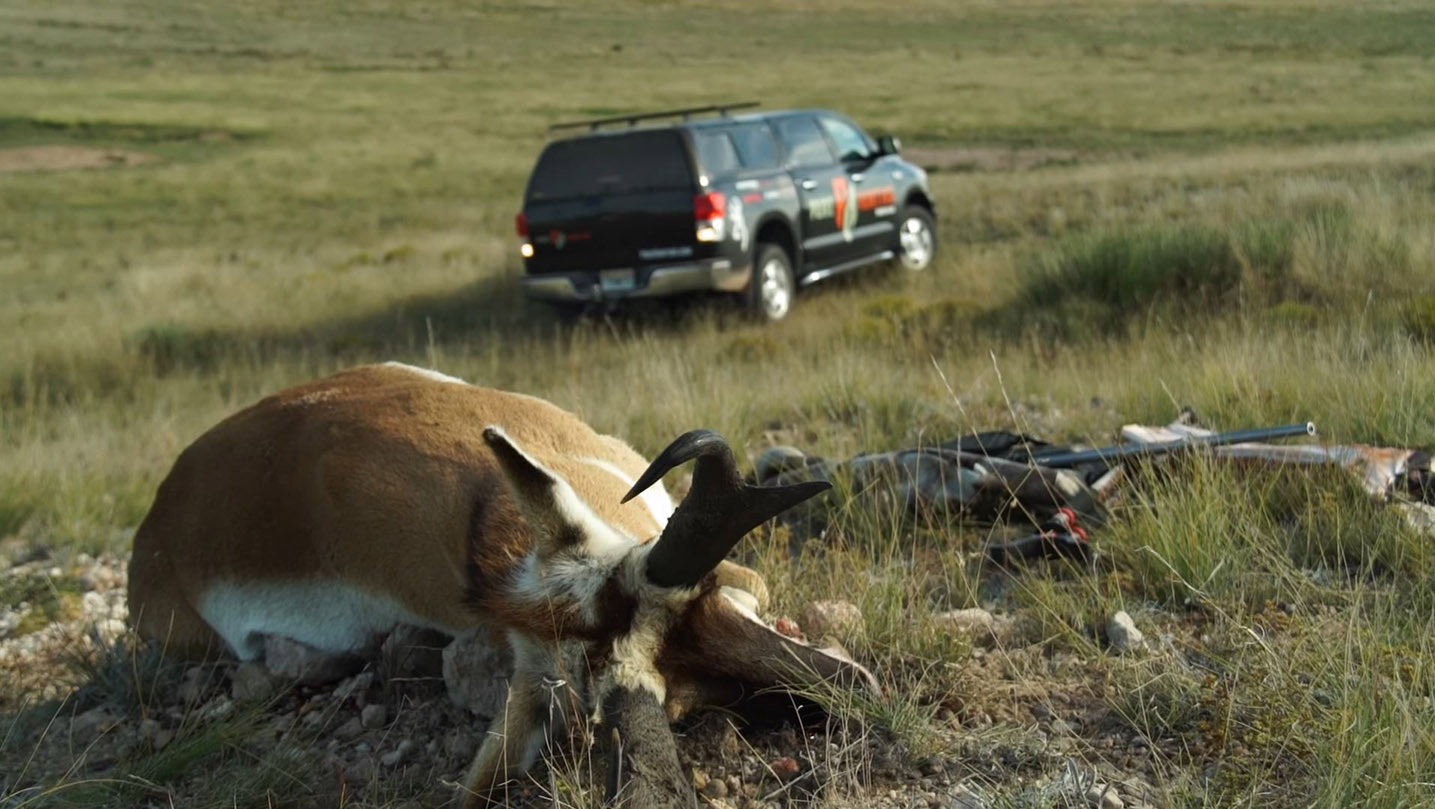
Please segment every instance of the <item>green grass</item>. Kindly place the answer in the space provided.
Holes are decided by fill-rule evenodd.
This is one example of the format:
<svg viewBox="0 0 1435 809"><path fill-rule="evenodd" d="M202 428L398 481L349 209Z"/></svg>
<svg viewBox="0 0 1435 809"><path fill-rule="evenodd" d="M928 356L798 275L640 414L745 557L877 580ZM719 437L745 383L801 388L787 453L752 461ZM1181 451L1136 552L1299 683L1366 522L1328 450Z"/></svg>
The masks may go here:
<svg viewBox="0 0 1435 809"><path fill-rule="evenodd" d="M714 427L754 456L775 439L834 459L1004 427L1063 441L1110 442L1122 422L1164 423L1187 404L1220 429L1314 419L1324 438L1394 446L1434 447L1435 233L1434 15L1420 2L1176 4L1137 1L942 3L613 2L585 8L447 2L258 4L18 0L0 8L0 150L52 146L138 151L157 159L131 168L0 174L0 537L83 551L123 550L175 455L207 427L271 390L354 363L396 359L552 399L651 454L685 429ZM1099 736L1145 737L1162 797L1175 806L1417 806L1435 777L1430 640L1435 563L1427 539L1333 473L1244 473L1199 461L1147 475L1098 538L1104 558L1094 573L1054 565L1003 578L973 563L986 528L913 519L841 494L830 500L826 539L791 560L785 538L749 541L781 610L794 615L807 599L857 593L869 630L853 649L891 684L897 699L854 708L914 752L992 764L984 790L1008 804L1022 801L1027 777L1051 778L1061 763L1027 734L1030 704L1053 692L1071 697L1091 719L1070 756L1091 767L1112 764ZM769 106L828 105L923 149L1066 150L1036 170L933 172L944 253L929 274L874 273L800 296L791 322L759 329L718 308L565 329L521 300L511 218L548 123L588 116L752 97ZM244 743L199 737L166 788L200 802L263 801L268 781L227 781ZM1013 613L1013 640L985 654L999 661L1005 691L980 676L969 639L943 634L930 615L975 604ZM1126 661L1105 652L1100 628L1115 609L1127 609L1160 644L1150 656ZM118 771L145 775L169 763L135 758Z"/></svg>

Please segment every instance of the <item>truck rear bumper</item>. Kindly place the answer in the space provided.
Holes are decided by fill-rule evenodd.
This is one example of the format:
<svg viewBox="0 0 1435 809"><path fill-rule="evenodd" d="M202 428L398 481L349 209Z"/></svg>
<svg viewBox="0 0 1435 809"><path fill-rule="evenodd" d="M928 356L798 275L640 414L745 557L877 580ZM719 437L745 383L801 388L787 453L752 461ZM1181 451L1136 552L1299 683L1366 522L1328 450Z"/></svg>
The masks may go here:
<svg viewBox="0 0 1435 809"><path fill-rule="evenodd" d="M749 264L735 265L728 259L713 259L649 268L594 271L573 271L524 276L523 285L526 296L533 300L560 302L594 302L635 298L649 298L697 292L738 292L747 287L751 271Z"/></svg>

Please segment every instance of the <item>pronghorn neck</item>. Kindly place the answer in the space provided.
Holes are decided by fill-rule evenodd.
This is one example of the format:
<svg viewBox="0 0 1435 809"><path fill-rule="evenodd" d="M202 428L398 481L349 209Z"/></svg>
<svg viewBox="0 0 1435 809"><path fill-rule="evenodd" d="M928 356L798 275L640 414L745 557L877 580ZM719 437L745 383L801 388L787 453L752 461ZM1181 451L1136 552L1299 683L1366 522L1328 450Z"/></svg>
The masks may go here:
<svg viewBox="0 0 1435 809"><path fill-rule="evenodd" d="M646 691L661 704L667 699L667 681L657 667L659 652L671 631L678 625L689 606L709 589L702 584L689 588L664 588L652 583L646 574L650 544L633 549L614 572L619 589L633 600L632 619L626 629L606 640L612 645L609 665L596 682L595 703L600 705L614 689Z"/></svg>

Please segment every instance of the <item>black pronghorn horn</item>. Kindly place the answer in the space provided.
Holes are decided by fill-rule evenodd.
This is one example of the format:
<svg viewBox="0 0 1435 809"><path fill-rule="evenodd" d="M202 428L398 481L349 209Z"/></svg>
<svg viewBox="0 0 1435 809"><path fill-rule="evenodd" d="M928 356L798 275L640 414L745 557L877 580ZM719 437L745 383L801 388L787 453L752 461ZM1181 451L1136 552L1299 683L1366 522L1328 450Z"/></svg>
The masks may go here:
<svg viewBox="0 0 1435 809"><path fill-rule="evenodd" d="M778 487L756 487L743 482L730 447L722 436L710 430L695 430L682 435L663 450L624 497L624 503L641 493L678 465L696 459L692 485L649 554L646 571L650 581L662 587L693 586L706 576L750 530L792 507L830 488L828 481L813 481Z"/></svg>

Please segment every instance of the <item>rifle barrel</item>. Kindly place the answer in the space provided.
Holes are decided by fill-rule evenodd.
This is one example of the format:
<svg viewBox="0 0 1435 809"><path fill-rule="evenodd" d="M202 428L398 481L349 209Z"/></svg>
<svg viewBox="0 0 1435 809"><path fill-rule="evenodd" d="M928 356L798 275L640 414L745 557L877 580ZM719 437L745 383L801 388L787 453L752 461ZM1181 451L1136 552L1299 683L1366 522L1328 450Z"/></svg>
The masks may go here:
<svg viewBox="0 0 1435 809"><path fill-rule="evenodd" d="M1125 459L1140 457L1154 457L1189 448L1212 447L1251 442L1257 442L1297 436L1315 436L1316 430L1313 421L1282 426L1241 430L1204 436L1194 436L1166 442L1131 443L1087 450L1058 453L1033 458L1032 463L1054 468L1070 468L1080 464L1096 462L1115 463Z"/></svg>

